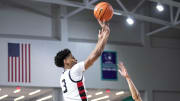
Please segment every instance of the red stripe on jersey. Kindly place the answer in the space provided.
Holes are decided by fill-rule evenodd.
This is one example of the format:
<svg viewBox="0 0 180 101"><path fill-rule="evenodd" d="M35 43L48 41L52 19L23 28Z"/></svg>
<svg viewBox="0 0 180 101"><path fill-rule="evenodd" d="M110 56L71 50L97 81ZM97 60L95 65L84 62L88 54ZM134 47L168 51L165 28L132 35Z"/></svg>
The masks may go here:
<svg viewBox="0 0 180 101"><path fill-rule="evenodd" d="M83 86L83 82L82 81L77 83L78 87L79 87Z"/></svg>
<svg viewBox="0 0 180 101"><path fill-rule="evenodd" d="M77 83L79 94L80 96L82 101L87 101L86 92L85 94L84 86L82 81L78 82Z"/></svg>
<svg viewBox="0 0 180 101"><path fill-rule="evenodd" d="M87 99L86 96L82 96L81 99Z"/></svg>

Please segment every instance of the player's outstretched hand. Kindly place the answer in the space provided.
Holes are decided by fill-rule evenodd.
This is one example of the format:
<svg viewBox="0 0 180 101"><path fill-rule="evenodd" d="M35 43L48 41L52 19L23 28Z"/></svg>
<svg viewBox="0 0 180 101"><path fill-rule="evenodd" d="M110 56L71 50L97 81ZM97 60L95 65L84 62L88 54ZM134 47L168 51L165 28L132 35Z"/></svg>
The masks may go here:
<svg viewBox="0 0 180 101"><path fill-rule="evenodd" d="M101 30L99 30L98 39L101 39L106 36L109 36L110 32L109 24L107 23L105 23L105 21L98 20L99 23L101 27Z"/></svg>
<svg viewBox="0 0 180 101"><path fill-rule="evenodd" d="M98 20L99 23L102 29L103 28L105 27L105 21Z"/></svg>
<svg viewBox="0 0 180 101"><path fill-rule="evenodd" d="M121 75L122 76L126 78L129 77L128 73L123 63L124 62L119 62L118 66L119 68L118 72L119 71Z"/></svg>

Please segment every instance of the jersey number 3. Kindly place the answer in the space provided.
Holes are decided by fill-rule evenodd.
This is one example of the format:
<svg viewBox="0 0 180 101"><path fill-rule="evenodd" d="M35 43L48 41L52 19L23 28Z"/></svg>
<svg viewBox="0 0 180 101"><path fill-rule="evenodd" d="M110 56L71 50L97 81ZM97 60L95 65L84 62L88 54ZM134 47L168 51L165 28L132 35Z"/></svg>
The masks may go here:
<svg viewBox="0 0 180 101"><path fill-rule="evenodd" d="M67 88L65 79L64 79L61 81L65 84L63 84L64 88L65 88L63 92L66 93L67 92Z"/></svg>

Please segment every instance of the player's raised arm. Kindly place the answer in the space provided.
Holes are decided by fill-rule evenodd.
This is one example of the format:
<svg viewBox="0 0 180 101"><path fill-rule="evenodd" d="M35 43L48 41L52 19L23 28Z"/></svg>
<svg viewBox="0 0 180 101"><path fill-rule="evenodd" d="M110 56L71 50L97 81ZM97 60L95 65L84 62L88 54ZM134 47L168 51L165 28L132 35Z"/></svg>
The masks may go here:
<svg viewBox="0 0 180 101"><path fill-rule="evenodd" d="M129 88L133 98L135 101L142 101L142 100L138 91L133 82L129 76L127 71L125 67L121 61L118 65L119 69L119 71L122 77L123 75L124 79L125 77L128 83Z"/></svg>
<svg viewBox="0 0 180 101"><path fill-rule="evenodd" d="M99 25L100 24L102 28L103 29L99 30L98 39L98 41L95 48L88 57L85 61L85 69L87 70L97 59L102 53L106 44L110 33L110 29L108 24L102 23L104 22L99 21Z"/></svg>

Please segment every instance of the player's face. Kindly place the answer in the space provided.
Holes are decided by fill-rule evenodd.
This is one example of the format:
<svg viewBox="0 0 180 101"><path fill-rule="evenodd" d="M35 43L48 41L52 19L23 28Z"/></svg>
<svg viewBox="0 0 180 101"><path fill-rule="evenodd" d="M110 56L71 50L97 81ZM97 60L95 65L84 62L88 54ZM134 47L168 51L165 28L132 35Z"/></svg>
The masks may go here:
<svg viewBox="0 0 180 101"><path fill-rule="evenodd" d="M72 54L69 54L69 55L66 59L65 61L68 66L73 67L76 63L77 65L77 60L75 58Z"/></svg>

